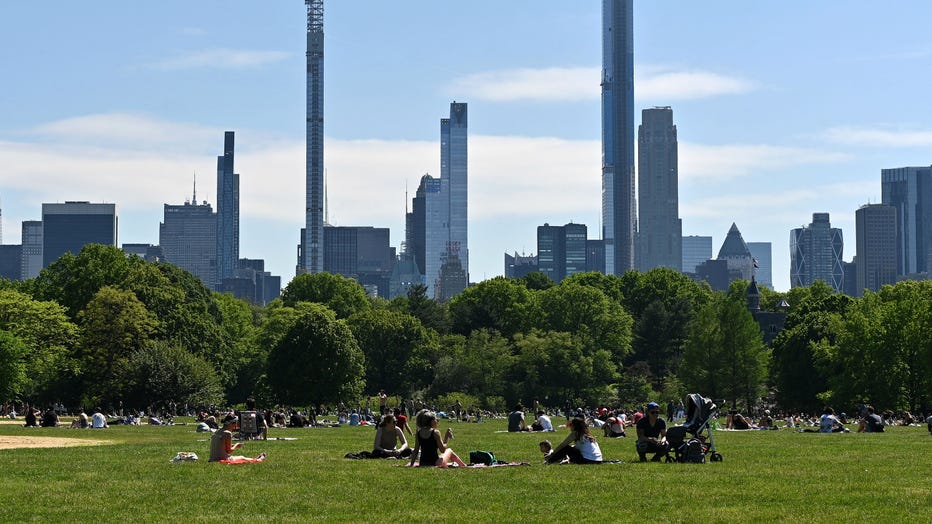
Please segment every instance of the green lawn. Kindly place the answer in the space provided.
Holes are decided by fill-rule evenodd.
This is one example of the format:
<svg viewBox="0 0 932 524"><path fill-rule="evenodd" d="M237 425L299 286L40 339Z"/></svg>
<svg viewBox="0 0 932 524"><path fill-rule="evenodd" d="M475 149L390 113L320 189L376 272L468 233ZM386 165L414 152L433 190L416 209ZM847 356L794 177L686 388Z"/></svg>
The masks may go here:
<svg viewBox="0 0 932 524"><path fill-rule="evenodd" d="M457 436L450 445L468 461L468 450L490 449L501 459L531 462L527 467L449 470L404 468L395 460L346 460L344 453L371 449L374 432L371 427L271 429L270 437L297 437L296 441L248 442L243 454L269 453L266 463L235 466L207 463L208 435L194 433L192 425L167 427L115 427L107 430L31 429L0 423L0 438L13 435L48 436L113 440L112 445L41 449L0 449L0 493L6 502L0 516L3 521L155 521L169 518L238 521L244 518L264 518L276 521L336 520L341 521L485 521L489 522L594 521L818 521L929 522L932 505L932 438L924 427L892 428L885 434L802 434L784 430L767 432L715 432L716 445L724 457L724 463L690 464L638 463L632 439L599 439L605 459L621 459L625 463L599 466L543 466L537 444L543 435L496 433L506 427L503 419L480 424L452 423ZM170 460L178 451L197 451L202 461L171 464ZM555 444L565 436L564 430L547 435ZM645 510L657 518L645 519Z"/></svg>

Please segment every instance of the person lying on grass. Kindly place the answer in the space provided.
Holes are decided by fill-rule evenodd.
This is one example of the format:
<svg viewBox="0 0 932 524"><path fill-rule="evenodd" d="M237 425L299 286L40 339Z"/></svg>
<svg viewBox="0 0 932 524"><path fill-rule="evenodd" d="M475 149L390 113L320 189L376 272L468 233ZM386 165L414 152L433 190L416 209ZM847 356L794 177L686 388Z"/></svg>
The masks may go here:
<svg viewBox="0 0 932 524"><path fill-rule="evenodd" d="M415 435L416 441L409 466L413 466L420 455L419 466L424 467L437 467L446 468L453 464L460 467L467 466L446 444L453 436L452 430L448 428L443 440L437 427L438 423L437 415L432 411L425 410L418 413L416 419L417 430Z"/></svg>
<svg viewBox="0 0 932 524"><path fill-rule="evenodd" d="M211 436L210 445L210 453L209 462L217 462L227 460L241 462L253 462L265 460L266 454L262 453L254 458L250 458L243 456L233 456L231 453L242 446L242 443L232 444L232 431L235 427L239 418L232 414L229 414L222 419L222 429L217 431Z"/></svg>
<svg viewBox="0 0 932 524"><path fill-rule="evenodd" d="M545 458L548 464L561 463L567 456L572 464L597 464L602 462L602 454L599 446L584 419L578 418L573 418L570 423L570 432L564 440Z"/></svg>

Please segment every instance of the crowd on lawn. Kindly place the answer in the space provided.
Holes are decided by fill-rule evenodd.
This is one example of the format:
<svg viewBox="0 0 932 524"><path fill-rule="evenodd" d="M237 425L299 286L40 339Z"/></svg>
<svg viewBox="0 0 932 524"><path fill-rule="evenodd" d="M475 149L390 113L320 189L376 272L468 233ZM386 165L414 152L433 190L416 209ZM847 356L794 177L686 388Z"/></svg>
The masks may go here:
<svg viewBox="0 0 932 524"><path fill-rule="evenodd" d="M670 450L666 437L667 423L688 422L683 404L666 403L666 420L662 416L663 406L654 402L628 409L611 407L548 409L535 400L531 408L531 424L521 403L506 414L464 408L458 401L444 412L422 401L400 400L398 407L389 407L386 392L380 391L377 414L369 401L350 409L342 402L332 408L321 405L304 410L282 406L266 410L258 410L254 399L248 398L244 410L221 409L213 407L195 410L170 404L163 409L149 408L149 413L124 410L104 412L99 406L88 416L83 408L68 413L61 404L52 405L43 411L26 403L18 405L9 401L0 406L0 417L19 420L22 416L26 427L60 427L62 415L73 417L69 427L102 429L114 425L172 425L176 411L197 417L196 432L211 432L210 460L262 461L266 455L250 458L231 454L242 445L233 439L268 439L268 428L301 428L319 426L375 426L373 450L352 458L388 458L409 459L408 465L447 467L465 466L464 461L447 445L454 437L451 427L442 434L438 427L441 419L460 422L482 422L487 419L507 418L507 432L556 432L553 417L565 417L568 434L556 447L548 439L538 443L546 463L592 464L604 461L593 429L607 438L633 437L640 460L652 453L654 462L661 460ZM785 413L762 409L746 415L734 409L727 412L724 427L718 427L718 420L711 420L711 430L787 430L824 433L849 432L845 425L857 425L857 432L883 432L887 426L919 426L924 422L932 435L932 414L924 420L907 411L896 413L892 411L877 412L865 403L852 418L827 406L821 414ZM409 419L414 421L415 429L410 428Z"/></svg>

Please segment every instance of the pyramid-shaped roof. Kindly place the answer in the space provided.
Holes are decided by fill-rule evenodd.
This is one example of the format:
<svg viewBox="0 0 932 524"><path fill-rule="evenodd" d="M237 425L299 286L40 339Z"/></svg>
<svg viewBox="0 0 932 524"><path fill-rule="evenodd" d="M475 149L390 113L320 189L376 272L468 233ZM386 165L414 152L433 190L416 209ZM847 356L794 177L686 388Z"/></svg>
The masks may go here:
<svg viewBox="0 0 932 524"><path fill-rule="evenodd" d="M733 223L726 237L718 254L718 259L741 257L751 257L750 251L735 223Z"/></svg>

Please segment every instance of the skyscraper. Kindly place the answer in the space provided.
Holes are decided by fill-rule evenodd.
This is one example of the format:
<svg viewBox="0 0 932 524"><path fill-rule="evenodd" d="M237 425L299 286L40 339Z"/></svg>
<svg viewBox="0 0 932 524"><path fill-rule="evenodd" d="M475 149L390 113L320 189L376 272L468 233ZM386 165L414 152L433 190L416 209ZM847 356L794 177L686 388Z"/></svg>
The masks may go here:
<svg viewBox="0 0 932 524"><path fill-rule="evenodd" d="M891 169L882 169L882 203L896 208L896 228L897 276L928 272L931 268L929 260L932 256L932 167L904 167Z"/></svg>
<svg viewBox="0 0 932 524"><path fill-rule="evenodd" d="M699 236L693 235L683 237L681 242L682 250L682 272L687 273L696 273L696 268L708 260L712 259L713 244L713 240L711 236Z"/></svg>
<svg viewBox="0 0 932 524"><path fill-rule="evenodd" d="M390 232L388 228L377 228L369 226L328 226L324 230L324 250L325 256L323 270L334 274L338 274L354 279L374 296L389 297L389 285L396 258L395 249L390 246Z"/></svg>
<svg viewBox="0 0 932 524"><path fill-rule="evenodd" d="M635 237L637 217L635 186L634 141L633 24L633 0L603 0L603 57L601 87L602 91L602 210L603 238L605 242L605 273L619 275L635 267Z"/></svg>
<svg viewBox="0 0 932 524"><path fill-rule="evenodd" d="M812 222L807 226L791 230L790 239L790 282L791 288L810 285L819 280L823 281L838 293L843 291L844 270L842 265L843 247L843 238L841 229L831 227L828 213L813 213Z"/></svg>
<svg viewBox="0 0 932 524"><path fill-rule="evenodd" d="M217 230L219 214L215 215L210 205L206 201L201 205L189 202L182 205L164 205L163 221L159 226L159 243L165 261L189 272L198 278L207 287L213 290L220 290L221 280L218 275L217 251L219 246ZM226 278L233 277L232 273Z"/></svg>
<svg viewBox="0 0 932 524"><path fill-rule="evenodd" d="M642 110L642 122L638 132L638 245L637 256L639 269L644 272L657 267L666 267L680 271L682 267L682 225L678 213L678 155L677 132L670 106Z"/></svg>
<svg viewBox="0 0 932 524"><path fill-rule="evenodd" d="M118 219L116 213L116 205L111 203L92 203L85 201L70 201L63 203L42 203L42 217L43 267L47 267L66 253L78 254L85 245L94 243L113 246L117 246Z"/></svg>
<svg viewBox="0 0 932 524"><path fill-rule="evenodd" d="M224 137L224 152L222 156L218 156L217 165L217 207L216 230L216 260L217 268L216 283L204 283L217 291L219 282L226 278L233 277L239 257L239 175L234 173L234 131L226 131Z"/></svg>
<svg viewBox="0 0 932 524"><path fill-rule="evenodd" d="M756 280L758 284L773 288L772 277L772 242L747 242L748 247L753 259L757 261L757 266L755 270Z"/></svg>
<svg viewBox="0 0 932 524"><path fill-rule="evenodd" d="M548 276L553 282L558 283L567 277L587 271L588 248L587 241L587 225L570 223L563 226L552 226L545 224L537 229L538 270Z"/></svg>
<svg viewBox="0 0 932 524"><path fill-rule="evenodd" d="M406 252L411 253L422 274L430 297L439 298L437 291L444 269L451 273L443 280L447 283L442 296L451 297L465 289L468 282L468 236L467 205L468 201L467 104L454 102L450 106L450 117L441 119L441 175L439 179L428 175L422 176L416 195L412 202L412 210L406 217Z"/></svg>
<svg viewBox="0 0 932 524"><path fill-rule="evenodd" d="M43 267L43 226L41 221L22 221L22 259L21 278L24 280L37 277Z"/></svg>
<svg viewBox="0 0 932 524"><path fill-rule="evenodd" d="M323 73L324 57L323 0L305 0L307 13L306 86L306 204L305 227L302 229L297 268L298 273L317 273L323 271L324 260L323 251L324 203L324 81Z"/></svg>
<svg viewBox="0 0 932 524"><path fill-rule="evenodd" d="M862 296L865 289L877 292L883 285L895 283L897 274L897 213L895 207L881 204L867 204L855 211L856 227L856 283L855 296Z"/></svg>
<svg viewBox="0 0 932 524"><path fill-rule="evenodd" d="M729 230L717 256L718 261L725 261L727 269L729 282L740 279L751 281L753 274L753 259L748 247L735 223L733 223Z"/></svg>

